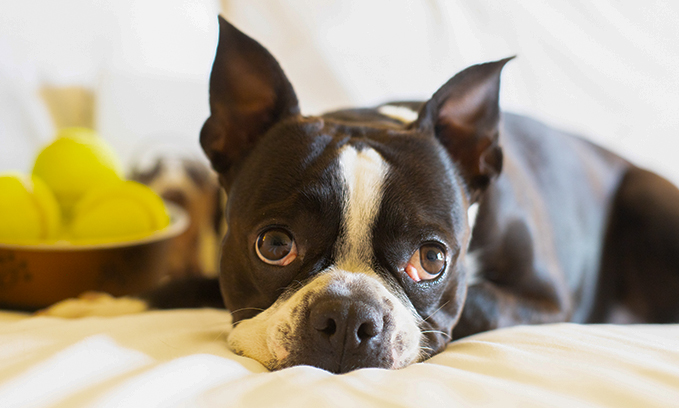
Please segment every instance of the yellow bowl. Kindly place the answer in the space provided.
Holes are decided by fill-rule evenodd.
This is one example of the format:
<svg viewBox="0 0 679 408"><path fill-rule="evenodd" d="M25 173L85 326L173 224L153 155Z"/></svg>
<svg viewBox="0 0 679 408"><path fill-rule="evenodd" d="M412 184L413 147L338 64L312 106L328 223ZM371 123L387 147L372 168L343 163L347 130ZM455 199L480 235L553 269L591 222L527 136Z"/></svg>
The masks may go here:
<svg viewBox="0 0 679 408"><path fill-rule="evenodd" d="M115 296L134 295L153 288L168 273L168 252L172 242L188 228L188 217L185 210L166 202L171 220L167 227L143 238L115 243L87 244L60 242L49 244L22 245L16 244L0 244L0 306L6 308L32 310L46 307L61 300L78 295L86 291L103 291Z"/></svg>

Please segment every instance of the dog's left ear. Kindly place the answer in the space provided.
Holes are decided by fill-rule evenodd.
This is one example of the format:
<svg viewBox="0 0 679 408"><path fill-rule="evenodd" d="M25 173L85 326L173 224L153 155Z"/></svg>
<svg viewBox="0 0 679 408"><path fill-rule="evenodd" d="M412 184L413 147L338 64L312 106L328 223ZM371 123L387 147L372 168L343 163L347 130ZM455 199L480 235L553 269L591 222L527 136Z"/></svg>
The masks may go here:
<svg viewBox="0 0 679 408"><path fill-rule="evenodd" d="M423 107L414 126L426 132L433 132L457 164L468 185L473 201L477 200L479 195L502 170L503 155L498 140L500 114L499 105L500 74L505 64L515 57L511 57L498 61L472 66L458 73L439 89Z"/></svg>
<svg viewBox="0 0 679 408"><path fill-rule="evenodd" d="M200 143L216 171L225 177L233 166L247 155L259 139L273 126L281 120L299 113L298 101L290 82L273 56L260 44L240 31L220 16L219 21L219 41L210 79L210 105L211 115L206 121L201 131Z"/></svg>

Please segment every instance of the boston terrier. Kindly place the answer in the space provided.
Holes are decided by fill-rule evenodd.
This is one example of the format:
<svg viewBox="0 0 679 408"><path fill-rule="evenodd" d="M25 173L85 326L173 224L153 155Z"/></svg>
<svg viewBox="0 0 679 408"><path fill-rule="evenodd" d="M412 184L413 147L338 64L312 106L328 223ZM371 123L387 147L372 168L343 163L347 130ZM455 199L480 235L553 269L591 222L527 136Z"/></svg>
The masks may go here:
<svg viewBox="0 0 679 408"><path fill-rule="evenodd" d="M426 101L388 104L372 109L341 110L318 116L301 116L295 91L276 60L265 48L220 17L219 42L210 79L210 113L199 139L228 197L225 213L228 229L223 241L219 282L226 307L233 312L234 327L228 338L228 346L237 353L254 358L272 370L305 364L341 374L362 367L401 368L441 352L451 340L483 331L515 325L561 322L679 322L679 190L667 181L586 140L553 129L525 117L501 112L498 105L501 70L512 58L472 66L455 75Z"/></svg>

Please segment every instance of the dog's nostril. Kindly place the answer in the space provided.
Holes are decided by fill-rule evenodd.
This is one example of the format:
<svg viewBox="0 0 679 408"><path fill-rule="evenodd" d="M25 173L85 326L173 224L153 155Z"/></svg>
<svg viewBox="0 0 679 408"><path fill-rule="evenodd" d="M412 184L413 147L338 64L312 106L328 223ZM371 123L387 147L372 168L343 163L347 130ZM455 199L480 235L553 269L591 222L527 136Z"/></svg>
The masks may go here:
<svg viewBox="0 0 679 408"><path fill-rule="evenodd" d="M362 341L364 341L374 337L379 334L379 330L373 322L365 322L358 327L357 334L358 338Z"/></svg>
<svg viewBox="0 0 679 408"><path fill-rule="evenodd" d="M334 319L331 318L327 320L327 321L324 328L320 330L322 332L329 336L330 336L336 333L337 327L336 323Z"/></svg>

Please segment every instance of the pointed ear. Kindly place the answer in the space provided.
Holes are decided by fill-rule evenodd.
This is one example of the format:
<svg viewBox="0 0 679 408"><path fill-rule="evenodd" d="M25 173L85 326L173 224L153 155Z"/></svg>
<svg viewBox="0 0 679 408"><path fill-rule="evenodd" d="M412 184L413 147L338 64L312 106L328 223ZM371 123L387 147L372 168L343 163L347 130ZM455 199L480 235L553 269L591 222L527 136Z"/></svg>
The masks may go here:
<svg viewBox="0 0 679 408"><path fill-rule="evenodd" d="M514 57L498 61L472 66L457 74L439 89L423 107L414 126L428 132L433 132L457 164L468 185L473 201L477 200L478 196L501 171L503 159L502 151L498 142L499 121L500 117L499 100L500 73L505 64Z"/></svg>
<svg viewBox="0 0 679 408"><path fill-rule="evenodd" d="M234 164L246 156L264 134L279 121L299 113L297 97L290 83L274 57L256 41L241 32L220 16L219 21L219 41L210 79L210 103L211 115L206 121L201 131L200 142L214 169L224 176Z"/></svg>

